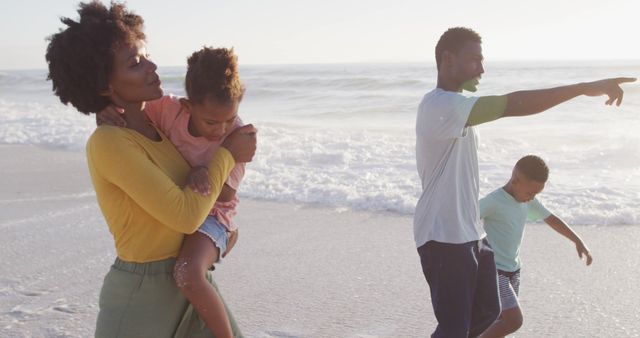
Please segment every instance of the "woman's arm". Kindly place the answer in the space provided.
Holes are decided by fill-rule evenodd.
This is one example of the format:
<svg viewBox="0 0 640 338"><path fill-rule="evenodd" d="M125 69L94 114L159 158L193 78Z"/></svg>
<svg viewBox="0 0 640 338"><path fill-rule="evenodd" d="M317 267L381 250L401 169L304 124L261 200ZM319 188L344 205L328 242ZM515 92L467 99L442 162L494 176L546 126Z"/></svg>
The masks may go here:
<svg viewBox="0 0 640 338"><path fill-rule="evenodd" d="M193 233L205 219L235 163L234 158L228 150L221 147L215 154L208 167L208 172L211 184L211 194L206 196L196 193L190 187L181 188L147 157L146 152L137 144L121 135L116 128L105 127L108 129L97 130L92 137L87 146L87 153L90 163L103 179L119 187L141 207L160 222L177 231L185 233Z"/></svg>

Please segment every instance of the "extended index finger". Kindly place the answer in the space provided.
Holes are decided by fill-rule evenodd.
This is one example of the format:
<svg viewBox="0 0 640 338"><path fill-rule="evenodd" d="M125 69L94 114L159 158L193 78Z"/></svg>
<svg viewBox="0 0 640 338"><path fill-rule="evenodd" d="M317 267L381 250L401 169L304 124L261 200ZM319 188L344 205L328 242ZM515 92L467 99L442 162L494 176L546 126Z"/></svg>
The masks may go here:
<svg viewBox="0 0 640 338"><path fill-rule="evenodd" d="M624 83L634 82L638 79L637 78L631 77L618 77L620 78L615 78L614 81L619 84Z"/></svg>

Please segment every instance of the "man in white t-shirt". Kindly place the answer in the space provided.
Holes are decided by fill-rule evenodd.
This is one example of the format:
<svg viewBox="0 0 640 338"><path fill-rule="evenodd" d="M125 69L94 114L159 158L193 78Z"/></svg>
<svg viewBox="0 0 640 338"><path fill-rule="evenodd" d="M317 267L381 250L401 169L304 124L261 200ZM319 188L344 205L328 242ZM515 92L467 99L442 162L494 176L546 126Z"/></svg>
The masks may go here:
<svg viewBox="0 0 640 338"><path fill-rule="evenodd" d="M438 69L438 87L426 94L419 105L416 126L416 158L423 191L416 207L414 219L414 235L424 275L430 287L432 305L439 324L431 337L477 337L496 319L500 312L496 271L493 254L479 220L479 181L477 151L477 137L473 126L508 116L522 116L540 113L556 105L581 95L593 96L608 95L607 105L622 103L623 92L619 83L636 81L632 78L616 78L547 89L515 92L500 96L468 97L461 94L464 89L474 93L484 70L480 35L470 29L458 27L447 30L440 38L436 47L436 61Z"/></svg>

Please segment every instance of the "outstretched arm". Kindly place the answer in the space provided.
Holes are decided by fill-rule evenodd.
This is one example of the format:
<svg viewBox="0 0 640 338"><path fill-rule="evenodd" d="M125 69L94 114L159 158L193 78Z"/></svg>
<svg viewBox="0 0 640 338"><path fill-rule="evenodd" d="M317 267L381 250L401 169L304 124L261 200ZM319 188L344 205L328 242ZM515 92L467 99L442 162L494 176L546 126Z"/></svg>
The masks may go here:
<svg viewBox="0 0 640 338"><path fill-rule="evenodd" d="M574 242L579 258L585 257L587 266L591 264L593 260L589 250L578 235L562 220L553 214L543 220L556 231L573 242Z"/></svg>
<svg viewBox="0 0 640 338"><path fill-rule="evenodd" d="M474 105L468 119L467 125L477 125L483 123L492 121L502 117L511 116L525 116L539 113L581 95L594 96L608 95L608 99L604 104L611 105L615 102L618 107L621 104L624 93L619 84L636 81L636 78L614 78L603 80L545 89L514 92L506 95L480 97Z"/></svg>

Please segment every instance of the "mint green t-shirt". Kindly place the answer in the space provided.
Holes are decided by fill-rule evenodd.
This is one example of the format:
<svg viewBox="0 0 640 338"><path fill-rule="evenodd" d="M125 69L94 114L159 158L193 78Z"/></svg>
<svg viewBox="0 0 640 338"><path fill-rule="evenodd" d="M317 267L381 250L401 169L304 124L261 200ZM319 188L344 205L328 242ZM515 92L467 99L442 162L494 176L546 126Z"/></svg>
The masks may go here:
<svg viewBox="0 0 640 338"><path fill-rule="evenodd" d="M484 222L484 228L487 234L487 238L493 250L497 269L504 271L511 272L517 271L521 266L519 254L524 232L525 224L527 220L534 221L545 219L552 214L536 199L523 203L518 202L508 193L503 188L499 188L486 196L479 201L480 215Z"/></svg>

